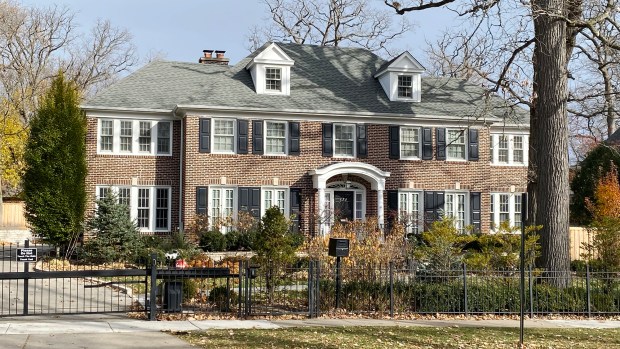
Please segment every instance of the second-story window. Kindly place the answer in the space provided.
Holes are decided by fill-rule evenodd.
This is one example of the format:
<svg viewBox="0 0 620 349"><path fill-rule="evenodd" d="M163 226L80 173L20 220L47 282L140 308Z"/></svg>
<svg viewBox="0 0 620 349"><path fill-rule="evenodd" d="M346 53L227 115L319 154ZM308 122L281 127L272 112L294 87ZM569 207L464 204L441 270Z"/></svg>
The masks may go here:
<svg viewBox="0 0 620 349"><path fill-rule="evenodd" d="M286 122L266 121L266 130L265 134L266 142L265 154L283 155L286 154L286 128L287 124Z"/></svg>
<svg viewBox="0 0 620 349"><path fill-rule="evenodd" d="M408 75L401 75L399 76L398 77L398 97L401 98L412 98L412 76Z"/></svg>
<svg viewBox="0 0 620 349"><path fill-rule="evenodd" d="M404 127L400 126L400 158L410 159L412 158L416 159L420 157L420 129L415 127Z"/></svg>
<svg viewBox="0 0 620 349"><path fill-rule="evenodd" d="M170 123L159 123L157 129L157 154L165 154L170 153Z"/></svg>
<svg viewBox="0 0 620 349"><path fill-rule="evenodd" d="M151 150L151 122L149 121L140 121L139 125L139 148L140 152L150 152Z"/></svg>
<svg viewBox="0 0 620 349"><path fill-rule="evenodd" d="M334 127L334 156L353 157L355 156L355 125L335 124Z"/></svg>
<svg viewBox="0 0 620 349"><path fill-rule="evenodd" d="M518 135L508 134L492 134L490 138L491 144L490 150L492 163L498 165L519 166L523 166L527 164L527 158L528 136L522 134Z"/></svg>
<svg viewBox="0 0 620 349"><path fill-rule="evenodd" d="M499 137L498 146L498 162L503 163L508 163L509 159L509 146L508 137L504 135L500 135Z"/></svg>
<svg viewBox="0 0 620 349"><path fill-rule="evenodd" d="M466 151L465 132L462 130L447 130L447 158L450 160L466 160Z"/></svg>
<svg viewBox="0 0 620 349"><path fill-rule="evenodd" d="M132 137L133 131L133 125L132 121L121 121L120 132L120 147L121 152L132 152L133 136Z"/></svg>
<svg viewBox="0 0 620 349"><path fill-rule="evenodd" d="M161 121L149 120L112 119L102 118L99 122L98 137L99 135L98 153L110 153L122 155L171 155L172 142L172 122L168 120L161 120Z"/></svg>
<svg viewBox="0 0 620 349"><path fill-rule="evenodd" d="M100 139L100 151L113 151L113 120L101 120Z"/></svg>
<svg viewBox="0 0 620 349"><path fill-rule="evenodd" d="M281 69L279 68L266 68L265 73L266 78L266 82L265 89L268 91L272 91L281 92L282 88Z"/></svg>
<svg viewBox="0 0 620 349"><path fill-rule="evenodd" d="M221 153L234 153L235 151L234 143L235 137L235 120L215 119L213 121L213 151Z"/></svg>
<svg viewBox="0 0 620 349"><path fill-rule="evenodd" d="M522 164L524 163L523 150L523 136L514 136L513 139L513 162L518 164Z"/></svg>

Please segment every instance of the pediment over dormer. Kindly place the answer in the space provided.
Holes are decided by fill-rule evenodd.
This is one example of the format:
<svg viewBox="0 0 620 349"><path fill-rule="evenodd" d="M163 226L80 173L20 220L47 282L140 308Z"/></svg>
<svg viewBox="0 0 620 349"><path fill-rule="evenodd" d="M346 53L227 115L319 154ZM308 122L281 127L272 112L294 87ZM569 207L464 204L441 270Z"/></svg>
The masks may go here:
<svg viewBox="0 0 620 349"><path fill-rule="evenodd" d="M400 55L382 65L374 75L379 81L388 97L391 101L414 102L421 102L421 74L426 70L409 52L405 51Z"/></svg>
<svg viewBox="0 0 620 349"><path fill-rule="evenodd" d="M290 95L290 67L294 65L294 61L275 43L270 43L263 49L247 64L245 68L250 71L253 81L256 93L261 94Z"/></svg>

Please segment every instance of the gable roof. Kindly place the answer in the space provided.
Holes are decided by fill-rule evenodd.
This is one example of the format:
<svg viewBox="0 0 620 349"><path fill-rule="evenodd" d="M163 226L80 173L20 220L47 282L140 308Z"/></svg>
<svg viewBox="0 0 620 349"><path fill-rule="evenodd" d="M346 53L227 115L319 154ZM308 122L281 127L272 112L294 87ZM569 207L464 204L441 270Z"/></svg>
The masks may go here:
<svg viewBox="0 0 620 349"><path fill-rule="evenodd" d="M378 80L373 77L386 62L368 50L356 48L328 47L285 43L277 43L283 52L296 63L291 68L291 96L256 94L250 73L245 68L261 50L256 51L233 66L211 65L207 64L163 61L152 62L102 92L85 104L84 109L143 109L172 110L177 106L203 108L222 108L273 111L326 111L340 113L390 114L400 117L431 116L470 118L478 118L491 116L504 117L516 109L503 106L503 100L495 95L485 99L485 90L464 80L453 78L422 77L422 101L417 103L391 102L384 92ZM517 113L522 124L527 124L528 111L518 108Z"/></svg>
<svg viewBox="0 0 620 349"><path fill-rule="evenodd" d="M426 69L407 51L406 51L395 57L389 61L380 66L374 76L377 77L388 71L390 67L394 66L398 66L397 62L408 61L413 68L408 68L414 72L422 72Z"/></svg>

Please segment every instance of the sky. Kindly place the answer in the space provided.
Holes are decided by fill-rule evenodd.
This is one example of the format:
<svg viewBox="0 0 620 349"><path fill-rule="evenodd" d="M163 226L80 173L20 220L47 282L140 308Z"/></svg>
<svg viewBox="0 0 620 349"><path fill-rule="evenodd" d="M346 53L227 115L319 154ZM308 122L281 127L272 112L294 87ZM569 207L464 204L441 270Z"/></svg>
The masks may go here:
<svg viewBox="0 0 620 349"><path fill-rule="evenodd" d="M98 1L84 0L21 0L21 4L38 6L55 5L65 6L76 13L76 22L80 25L79 30L87 31L98 18L109 19L114 26L126 29L131 33L139 55L144 59L157 53L167 60L191 62L197 62L204 49L224 50L232 65L249 54L247 37L252 27L270 21L266 7L262 0L148 0L102 0ZM442 33L445 28L452 23L451 16L447 10L432 9L419 13L405 15L415 28L393 46L408 50L421 61L425 61L423 53L427 40L432 40ZM368 0L381 7L384 0Z"/></svg>

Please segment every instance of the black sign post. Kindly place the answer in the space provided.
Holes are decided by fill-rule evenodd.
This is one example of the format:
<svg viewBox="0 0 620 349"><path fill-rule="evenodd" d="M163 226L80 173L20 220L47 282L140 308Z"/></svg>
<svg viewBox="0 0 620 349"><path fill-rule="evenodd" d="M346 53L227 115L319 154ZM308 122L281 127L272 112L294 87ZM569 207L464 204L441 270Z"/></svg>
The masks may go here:
<svg viewBox="0 0 620 349"><path fill-rule="evenodd" d="M524 340L524 325L525 281L525 238L526 240L525 231L526 231L525 226L527 220L528 206L528 197L526 192L522 194L521 202L522 206L521 207L521 235L520 258L520 333L519 348L524 348L523 344Z"/></svg>
<svg viewBox="0 0 620 349"><path fill-rule="evenodd" d="M328 255L336 257L336 310L340 307L341 277L340 272L341 257L349 257L349 240L341 238L330 238L328 248Z"/></svg>

